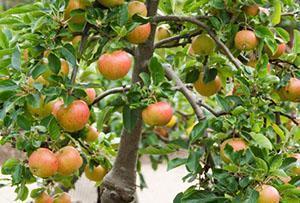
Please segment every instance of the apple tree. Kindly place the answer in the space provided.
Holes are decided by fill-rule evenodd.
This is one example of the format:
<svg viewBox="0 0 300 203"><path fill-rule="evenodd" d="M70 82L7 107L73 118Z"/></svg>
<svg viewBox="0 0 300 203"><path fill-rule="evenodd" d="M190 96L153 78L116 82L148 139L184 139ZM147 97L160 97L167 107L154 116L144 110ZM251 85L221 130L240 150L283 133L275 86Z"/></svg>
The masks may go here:
<svg viewBox="0 0 300 203"><path fill-rule="evenodd" d="M168 164L168 171L184 164L188 173L183 175L183 180L189 182L191 186L174 197L174 203L207 202L222 202L297 203L300 198L300 129L299 125L300 79L300 3L295 0L159 0L135 1L109 0L38 0L32 3L17 6L0 13L0 108L1 144L9 144L26 155L24 159L10 158L3 164L1 173L10 177L2 183L15 186L18 200L24 201L30 196L37 202L71 202L68 192L83 173L99 190L98 202L109 203L136 202L136 176L140 175L141 187L145 186L139 158L148 154L154 169L165 160ZM168 155L177 151L183 151L187 156L170 159ZM36 182L37 188L29 192L28 186Z"/></svg>

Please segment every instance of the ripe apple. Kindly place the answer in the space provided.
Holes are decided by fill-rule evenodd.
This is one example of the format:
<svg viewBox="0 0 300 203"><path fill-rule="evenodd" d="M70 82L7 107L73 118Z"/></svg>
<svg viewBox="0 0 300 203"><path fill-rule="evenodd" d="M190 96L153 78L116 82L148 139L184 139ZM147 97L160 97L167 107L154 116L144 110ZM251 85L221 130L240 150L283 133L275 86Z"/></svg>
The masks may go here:
<svg viewBox="0 0 300 203"><path fill-rule="evenodd" d="M256 16L259 12L259 6L256 4L253 5L245 6L244 5L243 10L247 15L252 16Z"/></svg>
<svg viewBox="0 0 300 203"><path fill-rule="evenodd" d="M128 3L128 12L129 18L131 18L136 14L142 16L147 16L147 9L145 4L139 1L132 1Z"/></svg>
<svg viewBox="0 0 300 203"><path fill-rule="evenodd" d="M96 167L95 167L91 170L89 166L88 165L86 166L84 171L87 178L92 181L98 182L102 181L107 172L107 170L100 165Z"/></svg>
<svg viewBox="0 0 300 203"><path fill-rule="evenodd" d="M108 8L110 8L118 6L123 4L124 2L124 0L98 0L99 3Z"/></svg>
<svg viewBox="0 0 300 203"><path fill-rule="evenodd" d="M151 25L150 23L146 23L148 24L140 25L135 28L129 33L128 32L127 39L128 41L133 44L141 44L146 42L150 35L151 29Z"/></svg>
<svg viewBox="0 0 300 203"><path fill-rule="evenodd" d="M216 45L214 40L207 34L203 34L196 36L192 41L191 47L195 54L204 55L209 55L213 53L215 49Z"/></svg>
<svg viewBox="0 0 300 203"><path fill-rule="evenodd" d="M174 127L177 122L177 117L174 115L173 115L170 121L168 121L170 122L165 125L167 126L165 127L170 128Z"/></svg>
<svg viewBox="0 0 300 203"><path fill-rule="evenodd" d="M217 75L215 79L207 83L204 83L203 78L203 73L200 73L199 76L198 80L194 83L194 86L197 92L203 96L209 97L215 94L220 90L222 86L220 78Z"/></svg>
<svg viewBox="0 0 300 203"><path fill-rule="evenodd" d="M35 199L35 203L53 203L53 198L45 192L43 192Z"/></svg>
<svg viewBox="0 0 300 203"><path fill-rule="evenodd" d="M57 172L58 168L58 160L53 152L46 148L39 148L30 155L28 162L29 168L33 175L43 178L45 178L49 177L53 175Z"/></svg>
<svg viewBox="0 0 300 203"><path fill-rule="evenodd" d="M171 119L173 115L173 110L171 106L171 105L166 102L158 102L153 104L152 104L145 108L142 112L142 116L144 123L153 126L162 126L167 124Z"/></svg>
<svg viewBox="0 0 300 203"><path fill-rule="evenodd" d="M92 126L88 126L86 135L85 140L88 142L93 142L97 140L99 136L98 130L94 127Z"/></svg>
<svg viewBox="0 0 300 203"><path fill-rule="evenodd" d="M168 138L168 135L169 137L168 131L166 127L155 127L154 130L155 133L159 136L163 137Z"/></svg>
<svg viewBox="0 0 300 203"><path fill-rule="evenodd" d="M247 30L243 30L238 32L237 31L234 41L235 43L235 47L240 50L247 51L252 50L256 48L258 44L258 40L253 31Z"/></svg>
<svg viewBox="0 0 300 203"><path fill-rule="evenodd" d="M35 107L28 103L27 104L27 109L30 114L37 118L42 119L50 115L52 110L53 102L50 102L45 104L43 95L41 98L40 96L40 102L39 107Z"/></svg>
<svg viewBox="0 0 300 203"><path fill-rule="evenodd" d="M286 49L286 44L284 43L280 43L282 44L279 44L274 54L273 55L271 51L267 46L265 49L266 53L268 54L271 59L276 59L280 57L281 55L285 53Z"/></svg>
<svg viewBox="0 0 300 203"><path fill-rule="evenodd" d="M277 189L270 185L262 185L256 190L259 192L259 196L258 203L279 203L280 201L280 195Z"/></svg>
<svg viewBox="0 0 300 203"><path fill-rule="evenodd" d="M53 203L71 203L71 199L70 195L64 192L64 193L61 194L55 198Z"/></svg>
<svg viewBox="0 0 300 203"><path fill-rule="evenodd" d="M300 102L300 81L299 79L294 77L295 78L291 78L287 86L284 87L279 90L278 93L282 100L288 100L294 102Z"/></svg>
<svg viewBox="0 0 300 203"><path fill-rule="evenodd" d="M64 76L68 76L69 72L69 65L67 61L63 60L61 60L61 69L59 73L60 75Z"/></svg>
<svg viewBox="0 0 300 203"><path fill-rule="evenodd" d="M66 107L65 108L62 104L56 113L58 122L63 129L68 132L75 132L80 130L84 128L84 127L87 123L89 119L90 113L88 105L83 101L81 100L76 100Z"/></svg>
<svg viewBox="0 0 300 203"><path fill-rule="evenodd" d="M96 92L94 88L88 88L86 89L85 90L85 91L87 95L85 99L85 100L89 105L93 103L96 97Z"/></svg>
<svg viewBox="0 0 300 203"><path fill-rule="evenodd" d="M62 175L67 176L71 175L73 173L79 169L83 163L83 161L78 150L71 146L67 146L62 148L56 153L56 155L58 162L58 168L57 172Z"/></svg>
<svg viewBox="0 0 300 203"><path fill-rule="evenodd" d="M98 69L101 74L107 79L112 80L116 80L124 77L129 71L132 65L132 59L131 55L124 51L120 50L119 51L115 51L111 53L106 53L100 56L98 60Z"/></svg>
<svg viewBox="0 0 300 203"><path fill-rule="evenodd" d="M64 103L63 100L59 99L55 101L52 106L52 112L51 112L54 117L56 118L57 117L57 113L60 108Z"/></svg>
<svg viewBox="0 0 300 203"><path fill-rule="evenodd" d="M69 0L69 2L66 9L65 10L65 20L68 20L73 23L80 24L84 23L85 21L84 14L82 14L71 17L71 12L74 10L81 9L85 10L84 9L89 6L89 2L86 0Z"/></svg>
<svg viewBox="0 0 300 203"><path fill-rule="evenodd" d="M298 176L300 175L300 153L296 153L291 156L297 159L297 160L295 164L292 168L292 172Z"/></svg>
<svg viewBox="0 0 300 203"><path fill-rule="evenodd" d="M225 163L229 163L231 161L229 157L226 155L225 150L224 150L227 144L231 146L232 147L234 152L239 152L237 151L245 150L247 148L247 144L246 143L243 139L239 138L232 138L225 140L220 146L220 154L221 158Z"/></svg>

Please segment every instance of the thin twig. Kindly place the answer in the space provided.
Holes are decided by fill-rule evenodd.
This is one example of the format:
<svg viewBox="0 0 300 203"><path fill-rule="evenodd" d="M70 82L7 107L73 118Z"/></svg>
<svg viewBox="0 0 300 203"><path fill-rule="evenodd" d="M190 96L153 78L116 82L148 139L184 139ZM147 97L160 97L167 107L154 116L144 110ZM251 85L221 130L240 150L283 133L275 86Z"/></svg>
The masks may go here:
<svg viewBox="0 0 300 203"><path fill-rule="evenodd" d="M202 102L202 100L200 100L196 103L198 103L198 105L204 108L214 115L214 116L219 117L219 116L228 115L229 113L224 111L220 111L218 112L214 111L211 107Z"/></svg>
<svg viewBox="0 0 300 203"><path fill-rule="evenodd" d="M90 105L93 105L99 102L104 98L109 95L118 93L122 93L126 92L130 90L130 86L122 86L124 87L119 87L111 89L108 90L104 92L98 96L96 98L92 104Z"/></svg>
<svg viewBox="0 0 300 203"><path fill-rule="evenodd" d="M294 124L299 125L300 123L298 122L296 117L282 112L274 112L277 113L291 120Z"/></svg>

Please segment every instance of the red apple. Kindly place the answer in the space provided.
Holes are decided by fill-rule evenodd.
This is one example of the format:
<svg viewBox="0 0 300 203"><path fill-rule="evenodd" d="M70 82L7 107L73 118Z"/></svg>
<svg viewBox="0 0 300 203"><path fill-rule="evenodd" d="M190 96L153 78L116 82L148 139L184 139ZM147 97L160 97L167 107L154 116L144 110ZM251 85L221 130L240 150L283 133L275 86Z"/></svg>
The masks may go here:
<svg viewBox="0 0 300 203"><path fill-rule="evenodd" d="M84 128L87 123L89 119L90 113L88 105L83 101L81 100L74 100L69 106L65 107L62 104L56 113L58 122L63 129L68 132L75 132L80 130Z"/></svg>
<svg viewBox="0 0 300 203"><path fill-rule="evenodd" d="M129 71L132 65L132 59L131 55L124 51L118 50L120 51L115 51L111 53L108 53L101 55L98 61L98 68L100 73L107 79L112 80L116 80L124 77Z"/></svg>
<svg viewBox="0 0 300 203"><path fill-rule="evenodd" d="M53 203L53 198L45 192L42 192L35 200L34 202L37 203Z"/></svg>
<svg viewBox="0 0 300 203"><path fill-rule="evenodd" d="M57 172L58 168L58 160L53 152L46 148L39 148L30 155L28 162L29 168L33 175L43 178L45 178L49 177L53 175Z"/></svg>
<svg viewBox="0 0 300 203"><path fill-rule="evenodd" d="M262 185L256 190L259 192L259 196L258 203L279 203L280 201L280 195L277 189L270 185Z"/></svg>
<svg viewBox="0 0 300 203"><path fill-rule="evenodd" d="M146 24L137 26L135 29L134 29L127 35L127 39L130 43L137 44L141 44L146 42L150 35L151 29L151 24L149 23Z"/></svg>
<svg viewBox="0 0 300 203"><path fill-rule="evenodd" d="M85 100L89 105L93 103L96 97L96 92L94 88L87 88L85 91L87 95L85 99Z"/></svg>
<svg viewBox="0 0 300 203"><path fill-rule="evenodd" d="M57 117L57 113L60 107L64 104L63 100L59 99L57 101L56 100L52 106L52 115L55 117Z"/></svg>
<svg viewBox="0 0 300 203"><path fill-rule="evenodd" d="M62 148L56 153L56 155L58 162L58 168L57 172L62 175L67 176L68 176L72 174L80 168L83 163L83 161L78 150L71 146L67 146Z"/></svg>
<svg viewBox="0 0 300 203"><path fill-rule="evenodd" d="M255 49L257 46L259 41L258 40L254 32L249 30L243 30L238 32L237 32L234 40L235 44L235 46L237 49L247 51Z"/></svg>
<svg viewBox="0 0 300 203"><path fill-rule="evenodd" d="M247 145L245 141L243 139L239 138L230 138L232 139L228 139L223 142L220 147L220 154L221 158L225 163L229 163L231 161L229 157L225 154L225 150L224 150L227 144L231 146L232 147L234 152L236 152L247 149Z"/></svg>
<svg viewBox="0 0 300 203"><path fill-rule="evenodd" d="M208 97L213 95L217 93L217 92L221 90L222 84L220 79L217 75L215 79L207 83L206 84L203 80L203 73L200 73L199 76L198 80L194 83L194 86L197 92L203 96L204 96Z"/></svg>
<svg viewBox="0 0 300 203"><path fill-rule="evenodd" d="M144 123L145 123L152 126L162 126L167 124L172 118L173 114L173 110L171 106L171 105L166 102L158 102L150 105L142 111L142 116Z"/></svg>
<svg viewBox="0 0 300 203"><path fill-rule="evenodd" d="M298 78L294 77L290 79L289 83L285 87L281 88L278 92L282 100L288 100L294 102L300 102L300 80Z"/></svg>
<svg viewBox="0 0 300 203"><path fill-rule="evenodd" d="M70 195L66 193L63 193L61 194L54 199L54 203L71 203L71 199Z"/></svg>

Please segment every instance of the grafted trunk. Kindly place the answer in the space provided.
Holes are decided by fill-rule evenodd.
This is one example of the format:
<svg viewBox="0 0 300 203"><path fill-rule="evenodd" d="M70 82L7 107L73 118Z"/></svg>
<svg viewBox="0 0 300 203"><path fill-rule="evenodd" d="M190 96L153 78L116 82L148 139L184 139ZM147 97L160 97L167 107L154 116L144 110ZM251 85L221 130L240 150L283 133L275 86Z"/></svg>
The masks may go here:
<svg viewBox="0 0 300 203"><path fill-rule="evenodd" d="M142 122L141 113L139 111L136 125L132 132L128 132L127 130L123 129L121 137L121 141L116 160L112 169L107 175L104 179L103 183L101 187L101 203L123 203L136 202L135 194L136 190L136 169L138 146L140 140L141 134ZM132 78L132 83L136 83L141 81L139 76L141 72L147 71L147 65L149 60L153 54L153 48L154 38L156 27L155 23L151 27L151 33L149 38L147 42L143 44L139 45L135 51L135 64L133 73ZM148 16L155 16L157 9L159 0L147 0Z"/></svg>

